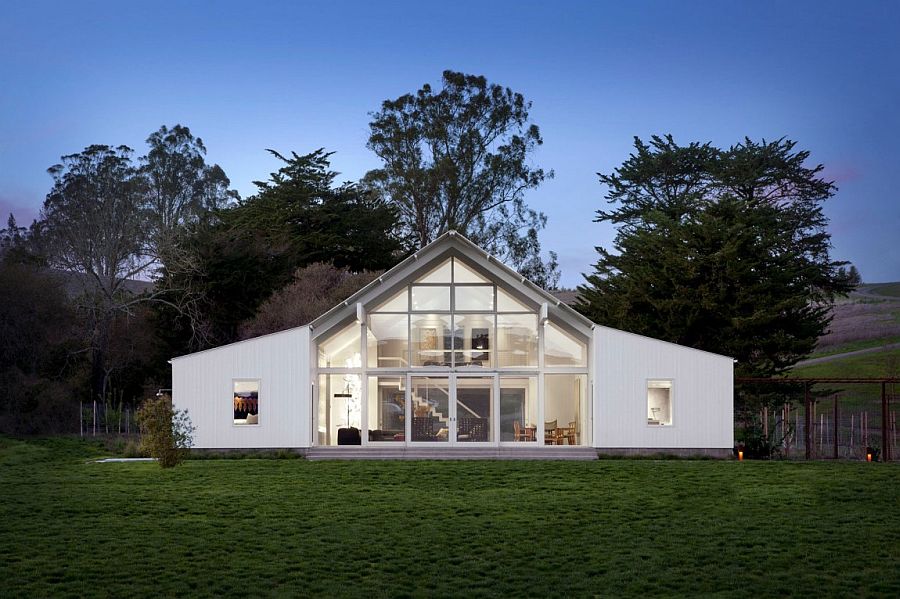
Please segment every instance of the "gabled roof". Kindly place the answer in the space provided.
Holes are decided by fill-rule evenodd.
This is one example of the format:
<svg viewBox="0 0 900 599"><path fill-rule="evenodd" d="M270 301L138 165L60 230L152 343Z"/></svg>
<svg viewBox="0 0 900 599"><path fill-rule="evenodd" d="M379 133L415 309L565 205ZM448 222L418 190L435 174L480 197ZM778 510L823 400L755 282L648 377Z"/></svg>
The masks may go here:
<svg viewBox="0 0 900 599"><path fill-rule="evenodd" d="M311 322L312 336L317 337L355 316L357 302L368 306L396 291L450 256L458 256L485 273L490 279L538 306L547 303L549 320L563 323L588 336L594 324L561 300L533 283L497 259L456 231L448 231L395 266L336 306Z"/></svg>

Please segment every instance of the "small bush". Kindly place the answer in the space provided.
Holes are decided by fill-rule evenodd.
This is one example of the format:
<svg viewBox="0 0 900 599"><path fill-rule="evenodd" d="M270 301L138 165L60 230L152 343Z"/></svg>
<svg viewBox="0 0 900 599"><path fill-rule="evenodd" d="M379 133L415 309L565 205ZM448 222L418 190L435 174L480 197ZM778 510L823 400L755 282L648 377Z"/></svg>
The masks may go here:
<svg viewBox="0 0 900 599"><path fill-rule="evenodd" d="M122 453L123 457L128 458L150 457L144 449L139 441L129 440L125 444Z"/></svg>
<svg viewBox="0 0 900 599"><path fill-rule="evenodd" d="M159 398L146 400L138 411L137 419L142 434L140 450L157 459L161 467L166 468L174 467L186 458L193 443L193 433L195 429L192 425L187 410L173 410L168 396Z"/></svg>

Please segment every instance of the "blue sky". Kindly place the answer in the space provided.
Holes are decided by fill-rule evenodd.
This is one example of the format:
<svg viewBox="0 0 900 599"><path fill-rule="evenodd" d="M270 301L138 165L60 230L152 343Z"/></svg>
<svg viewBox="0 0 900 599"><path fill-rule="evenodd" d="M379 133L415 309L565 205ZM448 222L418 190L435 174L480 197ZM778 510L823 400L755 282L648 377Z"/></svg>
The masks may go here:
<svg viewBox="0 0 900 599"><path fill-rule="evenodd" d="M634 136L673 133L680 142L709 141L725 147L744 138L794 138L841 188L828 204L835 258L854 261L867 281L900 280L900 198L896 192L900 153L900 2L383 2L145 2L31 2L5 3L0 15L0 213L14 212L22 224L34 218L50 186L48 166L92 143L127 144L142 153L146 136L163 124L183 123L205 140L209 161L219 163L244 197L277 165L264 149L305 152L322 146L334 152L333 167L353 181L378 164L365 146L369 116L383 101L437 82L444 68L480 74L526 95L545 141L533 160L557 176L527 197L529 204L549 215L543 246L559 252L565 286L577 285L594 260L593 246L610 244L614 231L592 221L595 211L606 204L595 172L608 172L627 158Z"/></svg>

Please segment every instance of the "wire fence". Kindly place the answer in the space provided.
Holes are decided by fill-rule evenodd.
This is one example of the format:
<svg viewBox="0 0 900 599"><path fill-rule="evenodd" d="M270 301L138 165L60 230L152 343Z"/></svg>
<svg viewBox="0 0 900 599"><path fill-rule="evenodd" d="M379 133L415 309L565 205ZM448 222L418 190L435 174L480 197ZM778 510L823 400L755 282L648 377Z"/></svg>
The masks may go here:
<svg viewBox="0 0 900 599"><path fill-rule="evenodd" d="M900 379L805 379L789 381L782 379L738 379L746 396L776 393L784 402L767 402L752 419L773 452L792 459L840 459L886 461L898 458L896 451L898 439L897 425L900 395Z"/></svg>
<svg viewBox="0 0 900 599"><path fill-rule="evenodd" d="M94 436L108 436L112 435L125 436L136 436L140 433L136 418L136 411L133 407L117 403L92 401L80 403L79 420L79 433L81 437Z"/></svg>

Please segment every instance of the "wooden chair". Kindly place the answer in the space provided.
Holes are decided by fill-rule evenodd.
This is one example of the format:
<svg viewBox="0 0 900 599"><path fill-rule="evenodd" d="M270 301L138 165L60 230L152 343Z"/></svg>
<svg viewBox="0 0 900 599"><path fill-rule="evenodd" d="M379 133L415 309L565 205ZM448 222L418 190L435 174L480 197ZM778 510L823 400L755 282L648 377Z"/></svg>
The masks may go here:
<svg viewBox="0 0 900 599"><path fill-rule="evenodd" d="M558 425L557 420L545 422L544 427L545 432L544 439L545 445L551 445L560 444L558 442L559 438L558 433Z"/></svg>
<svg viewBox="0 0 900 599"><path fill-rule="evenodd" d="M488 421L483 418L458 418L457 423L457 440L461 441L480 442L488 442Z"/></svg>
<svg viewBox="0 0 900 599"><path fill-rule="evenodd" d="M437 436L434 430L434 424L437 418L433 416L414 416L412 420L412 441L437 441Z"/></svg>
<svg viewBox="0 0 900 599"><path fill-rule="evenodd" d="M577 421L571 421L565 435L569 445L577 445Z"/></svg>
<svg viewBox="0 0 900 599"><path fill-rule="evenodd" d="M529 439L531 431L527 428L523 428L521 424L516 419L514 422L514 441L519 442L526 442L534 439Z"/></svg>

